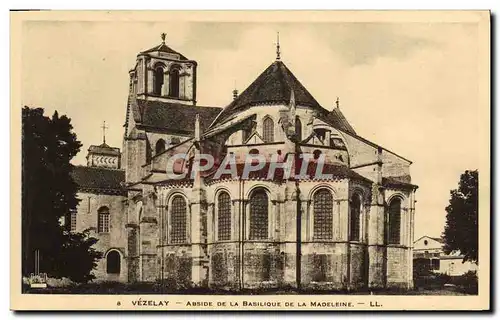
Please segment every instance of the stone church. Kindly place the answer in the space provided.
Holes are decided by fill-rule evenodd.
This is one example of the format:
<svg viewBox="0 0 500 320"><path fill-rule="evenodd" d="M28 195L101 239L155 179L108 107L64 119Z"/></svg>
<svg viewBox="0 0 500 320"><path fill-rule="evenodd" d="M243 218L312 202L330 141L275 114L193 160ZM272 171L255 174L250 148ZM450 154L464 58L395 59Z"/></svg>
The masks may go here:
<svg viewBox="0 0 500 320"><path fill-rule="evenodd" d="M129 96L126 104L122 149L105 144L89 146L86 166L75 166L73 176L78 185L80 203L70 219L71 229L78 231L90 228L99 241L95 246L104 254L94 272L98 281L151 282L163 280L203 287L232 289L273 288L290 287L317 290L330 290L391 287L409 288L413 286L412 253L416 186L411 183L410 172L411 161L377 144L359 136L341 112L338 99L331 112L319 104L281 59L278 43L276 58L241 94L234 90L232 99L225 107L197 106L197 62L168 47L162 34L162 44L138 53L134 67L129 72ZM179 153L188 154L188 159L177 164L173 170L190 174L197 154L212 154L217 160L230 154L236 162L236 169L240 174L247 154L262 155L267 163L247 177L215 174L213 170L173 179L167 173L169 159ZM279 171L269 180L270 159L300 158L304 153L315 155L309 165L314 167L319 154L326 159L323 168L328 177L304 176L284 177Z"/></svg>

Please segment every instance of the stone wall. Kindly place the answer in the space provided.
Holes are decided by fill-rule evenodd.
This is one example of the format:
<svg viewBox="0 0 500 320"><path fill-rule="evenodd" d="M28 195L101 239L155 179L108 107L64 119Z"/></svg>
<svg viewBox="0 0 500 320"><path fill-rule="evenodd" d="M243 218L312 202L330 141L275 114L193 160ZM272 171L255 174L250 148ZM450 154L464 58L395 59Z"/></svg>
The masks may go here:
<svg viewBox="0 0 500 320"><path fill-rule="evenodd" d="M367 287L368 271L368 255L367 246L363 244L350 244L350 288L357 289L363 288Z"/></svg>
<svg viewBox="0 0 500 320"><path fill-rule="evenodd" d="M76 197L81 200L78 205L76 214L77 224L76 231L80 232L90 228L90 235L100 240L94 245L95 249L103 253L103 258L98 261L97 266L92 273L96 276L96 281L116 281L127 282L127 265L126 252L127 240L125 224L126 220L124 200L124 196L100 194L84 192L79 192ZM106 271L106 255L111 250L115 250L119 252L121 259L119 274L108 274ZM102 207L108 207L110 216L110 226L109 233L98 233L98 210Z"/></svg>
<svg viewBox="0 0 500 320"><path fill-rule="evenodd" d="M301 287L305 289L319 290L330 289L341 289L346 288L348 283L347 268L348 261L347 250L347 244L343 243L310 243L302 245L301 272Z"/></svg>
<svg viewBox="0 0 500 320"><path fill-rule="evenodd" d="M191 245L184 245L182 246L166 246L158 248L158 257L157 261L158 271L157 269L158 278L164 280L180 287L188 287L191 283L192 262ZM161 258L163 255L163 262Z"/></svg>
<svg viewBox="0 0 500 320"><path fill-rule="evenodd" d="M387 287L391 287L406 288L409 286L408 267L408 259L409 255L408 253L410 249L392 246L387 246Z"/></svg>

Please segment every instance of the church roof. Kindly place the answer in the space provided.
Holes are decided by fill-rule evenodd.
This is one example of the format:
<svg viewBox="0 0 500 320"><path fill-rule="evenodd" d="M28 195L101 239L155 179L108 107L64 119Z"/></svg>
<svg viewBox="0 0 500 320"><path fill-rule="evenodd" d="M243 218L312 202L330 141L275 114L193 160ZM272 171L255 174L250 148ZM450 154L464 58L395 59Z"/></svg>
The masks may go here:
<svg viewBox="0 0 500 320"><path fill-rule="evenodd" d="M417 188L417 186L411 183L411 178L408 174L404 176L390 177L382 177L382 185L387 187L406 188L411 188L409 189Z"/></svg>
<svg viewBox="0 0 500 320"><path fill-rule="evenodd" d="M334 127L349 133L353 135L357 135L354 129L349 123L343 114L340 110L341 109L337 107L327 114L325 120L327 122L334 126Z"/></svg>
<svg viewBox="0 0 500 320"><path fill-rule="evenodd" d="M115 155L119 156L120 154L120 150L119 148L111 147L105 143L101 143L103 144L97 146L95 145L91 145L88 150L89 154L91 153L96 154L111 155Z"/></svg>
<svg viewBox="0 0 500 320"><path fill-rule="evenodd" d="M193 134L194 132L196 114L199 114L201 129L205 131L222 109L217 107L208 107L184 105L182 104L138 99L137 102L140 110L142 110L142 117L140 124L147 127L156 129L176 132L180 133Z"/></svg>
<svg viewBox="0 0 500 320"><path fill-rule="evenodd" d="M179 60L190 60L180 53L174 50L168 46L164 43L161 43L161 44L152 48L141 52L140 54L155 52L163 52L171 54L176 54L180 56Z"/></svg>
<svg viewBox="0 0 500 320"><path fill-rule="evenodd" d="M326 114L328 111L321 107L319 103L314 98L286 66L282 61L278 60L274 62L245 90L230 104L221 112L216 121L217 123L221 123L233 115L243 111L254 105L274 105L283 104L287 105L290 101L292 89L294 92L296 105L307 106Z"/></svg>
<svg viewBox="0 0 500 320"><path fill-rule="evenodd" d="M125 190L122 185L125 180L125 171L123 170L98 167L74 166L71 174L75 182L78 186L79 191L86 192L97 192L107 194L114 194L121 195L125 194Z"/></svg>
<svg viewBox="0 0 500 320"><path fill-rule="evenodd" d="M324 175L332 175L333 179L344 178L360 181L370 184L373 182L344 165L328 163L324 163L321 172ZM268 174L271 169L271 165L268 161L264 166L264 167L256 171L249 172L248 180L267 180ZM317 168L318 164L314 162L309 162L306 171L305 176L298 180L325 180L320 177L316 177ZM274 171L273 181L283 181L284 177L284 169L277 167ZM243 174L245 163L236 163L236 170L240 178ZM298 159L295 167L295 171L294 175L299 175L302 164L302 160ZM214 181L214 175L217 170L213 170L207 177L208 182ZM231 179L231 174L222 174L218 180Z"/></svg>

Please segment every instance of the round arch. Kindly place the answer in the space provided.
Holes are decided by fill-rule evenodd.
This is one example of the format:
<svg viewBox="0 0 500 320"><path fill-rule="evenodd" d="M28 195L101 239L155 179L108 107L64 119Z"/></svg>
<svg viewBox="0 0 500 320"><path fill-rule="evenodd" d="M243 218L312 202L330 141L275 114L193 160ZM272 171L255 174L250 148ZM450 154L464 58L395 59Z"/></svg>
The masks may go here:
<svg viewBox="0 0 500 320"><path fill-rule="evenodd" d="M338 199L337 198L337 194L335 189L328 184L324 183L321 183L312 188L308 194L308 199L311 200L313 199L315 193L320 190L323 189L328 189L332 194L334 200Z"/></svg>
<svg viewBox="0 0 500 320"><path fill-rule="evenodd" d="M171 204L172 201L175 196L182 196L186 202L187 205L189 205L189 199L181 189L176 188L169 191L165 196L165 203L167 204Z"/></svg>
<svg viewBox="0 0 500 320"><path fill-rule="evenodd" d="M106 273L109 274L120 274L121 272L121 265L122 255L120 251L116 249L112 248L113 249L108 250L105 256L106 258Z"/></svg>
<svg viewBox="0 0 500 320"><path fill-rule="evenodd" d="M260 189L263 189L267 194L269 199L272 200L277 200L275 199L274 199L273 194L268 186L259 183L253 186L248 190L247 191L245 195L245 199L248 200L252 195L254 193Z"/></svg>
<svg viewBox="0 0 500 320"><path fill-rule="evenodd" d="M161 61L156 61L153 65L153 67L151 68L155 69L159 67L164 68L162 69L166 70L168 69L165 63Z"/></svg>
<svg viewBox="0 0 500 320"><path fill-rule="evenodd" d="M214 203L216 202L220 193L224 192L228 194L231 199L233 199L233 195L232 194L227 187L223 186L218 186L214 191L213 195L213 199Z"/></svg>
<svg viewBox="0 0 500 320"><path fill-rule="evenodd" d="M401 201L401 205L405 204L407 197L403 194L401 192L397 192L397 193L391 195L386 201L387 204L389 204L395 199L399 199Z"/></svg>

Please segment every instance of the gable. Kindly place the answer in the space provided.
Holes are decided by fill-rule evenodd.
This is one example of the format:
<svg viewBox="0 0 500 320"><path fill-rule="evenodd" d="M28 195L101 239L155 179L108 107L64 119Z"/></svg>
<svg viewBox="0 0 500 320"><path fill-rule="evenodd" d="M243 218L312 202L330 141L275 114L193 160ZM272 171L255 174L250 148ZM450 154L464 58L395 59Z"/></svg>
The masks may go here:
<svg viewBox="0 0 500 320"><path fill-rule="evenodd" d="M427 236L423 236L414 242L414 250L430 250L437 249L441 250L443 245L441 239Z"/></svg>

